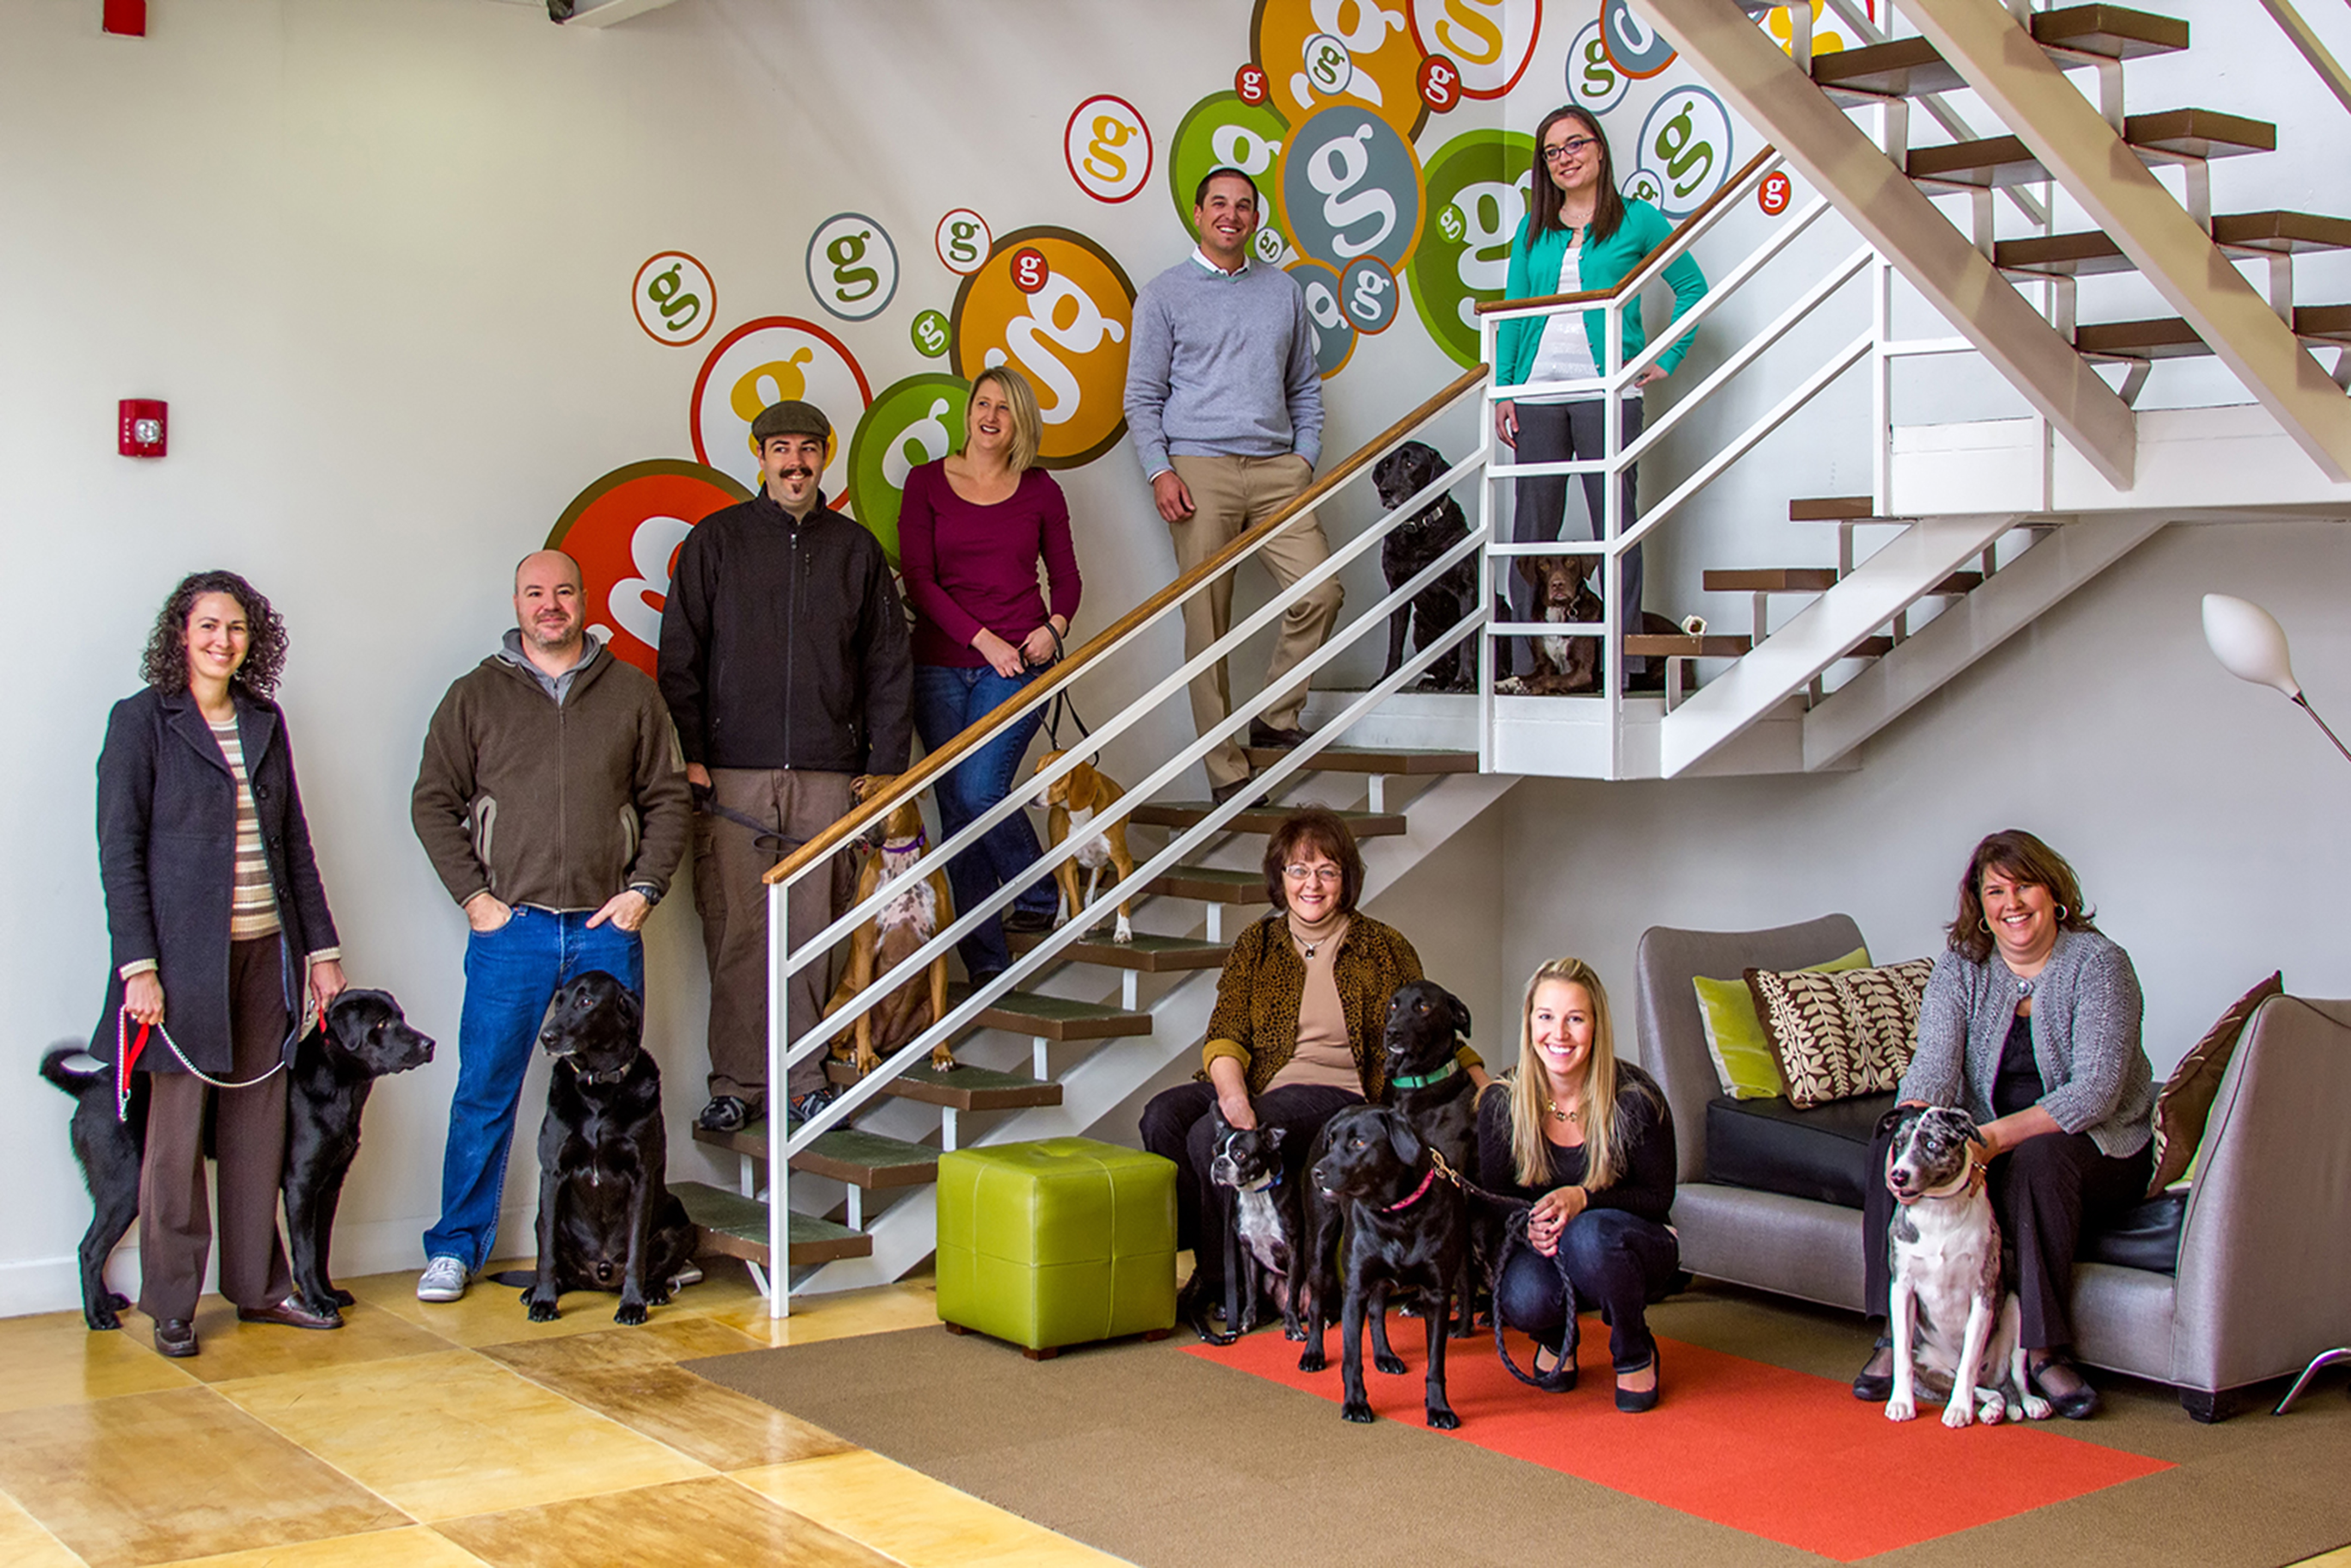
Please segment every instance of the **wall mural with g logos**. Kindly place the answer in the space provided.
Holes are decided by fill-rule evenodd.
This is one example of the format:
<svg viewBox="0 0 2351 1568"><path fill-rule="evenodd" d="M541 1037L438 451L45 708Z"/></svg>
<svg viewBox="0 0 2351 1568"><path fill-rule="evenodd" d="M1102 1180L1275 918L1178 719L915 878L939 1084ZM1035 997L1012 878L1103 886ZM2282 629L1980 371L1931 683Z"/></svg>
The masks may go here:
<svg viewBox="0 0 2351 1568"><path fill-rule="evenodd" d="M1078 94L1056 150L987 183L986 206L893 210L885 181L856 196L857 209L812 219L797 277L763 265L754 314L719 323L717 277L682 247L656 250L632 278L632 329L666 347L695 345L723 327L694 377L685 444L694 455L615 470L573 501L559 531L600 552L590 586L619 648L656 622L676 539L708 510L758 482L748 425L767 402L800 396L825 409L837 431L822 480L827 500L875 532L895 561L897 504L905 472L959 444L969 376L994 363L1019 367L1035 386L1044 423L1040 464L1074 468L1112 454L1124 434L1123 387L1136 286L1185 253L1197 183L1211 168L1235 166L1258 182L1263 212L1252 256L1301 281L1324 378L1344 374L1364 340L1415 322L1437 351L1465 368L1479 362L1478 303L1503 296L1510 242L1528 208L1537 120L1562 102L1587 109L1608 132L1619 184L1677 220L1698 208L1736 168L1742 129L1628 0L1232 0L1231 83L1188 103L1166 101L1151 75ZM658 470L662 483L682 483L674 468L703 476L695 499L643 507L617 546L579 523L598 487ZM1108 204L1126 204L1158 182L1176 220L1125 261L1084 228ZM1757 21L1783 47L1791 28L1784 5ZM695 240L697 255L724 257L725 231ZM929 230L932 258L893 240ZM1766 214L1787 207L1785 187L1759 196ZM890 384L876 397L866 363ZM1824 26L1814 47L1837 47Z"/></svg>
<svg viewBox="0 0 2351 1568"><path fill-rule="evenodd" d="M715 511L749 498L750 490L728 476L698 464L658 458L624 465L597 478L570 501L549 533L542 548L564 549L580 563L589 630L611 647L614 656L650 674L654 673L661 616L678 547L694 526Z"/></svg>

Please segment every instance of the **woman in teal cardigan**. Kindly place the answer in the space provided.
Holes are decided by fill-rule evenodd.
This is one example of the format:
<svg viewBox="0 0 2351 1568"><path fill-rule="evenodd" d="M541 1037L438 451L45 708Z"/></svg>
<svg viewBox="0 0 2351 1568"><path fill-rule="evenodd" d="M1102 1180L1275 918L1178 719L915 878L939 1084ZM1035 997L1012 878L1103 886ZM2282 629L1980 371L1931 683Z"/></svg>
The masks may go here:
<svg viewBox="0 0 2351 1568"><path fill-rule="evenodd" d="M1619 195L1608 142L1596 119L1582 108L1568 105L1548 114L1538 128L1530 208L1511 245L1505 297L1514 300L1614 287L1673 232L1671 224L1649 203ZM1600 376L1606 371L1604 309L1504 321L1499 328L1497 387ZM1594 394L1556 392L1496 402L1497 435L1526 463L1598 458L1604 450L1604 400ZM1517 479L1513 538L1518 543L1548 542L1562 538L1567 483L1565 475ZM1633 381L1634 393L1622 400L1622 444L1630 444L1643 426L1643 407L1637 390L1669 374L1680 361L1694 333L1672 344ZM1695 260L1685 253L1664 269L1674 294L1673 319L1678 320L1706 292L1707 283ZM1635 545L1623 558L1624 630L1636 632L1642 598L1641 549ZM1623 310L1622 361L1628 362L1646 346L1646 335L1637 302ZM1604 475L1583 475L1592 539L1602 537ZM1511 573L1514 620L1533 615L1525 579ZM1621 528L1635 519L1635 476L1624 471ZM1644 674L1646 661L1626 660L1627 674Z"/></svg>

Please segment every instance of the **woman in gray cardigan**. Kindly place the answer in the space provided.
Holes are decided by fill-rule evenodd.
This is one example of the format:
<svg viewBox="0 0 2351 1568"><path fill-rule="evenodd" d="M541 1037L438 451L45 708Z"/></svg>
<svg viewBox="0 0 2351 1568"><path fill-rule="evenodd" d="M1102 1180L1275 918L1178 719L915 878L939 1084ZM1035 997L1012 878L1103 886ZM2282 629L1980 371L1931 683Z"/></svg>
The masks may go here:
<svg viewBox="0 0 2351 1568"><path fill-rule="evenodd" d="M2097 1396L2063 1353L2073 1338L2066 1308L2078 1236L2142 1200L2151 1174L2152 1069L2141 1044L2142 996L2127 954L2095 930L2071 865L2032 834L2014 828L1988 836L1974 849L1959 887L1958 914L1924 994L1917 1051L1897 1092L1903 1103L1962 1106L1979 1120L1980 1153L2002 1231L2015 1250L2022 1334L2034 1383L2064 1416L2082 1419L2095 1411ZM1889 1264L1884 1238L1895 1202L1882 1182L1869 1183L1865 1206L1865 1301L1881 1319L1888 1310ZM1889 1397L1890 1346L1885 1336L1854 1386L1856 1397L1875 1402ZM1880 1135L1873 1168L1882 1168L1891 1135Z"/></svg>

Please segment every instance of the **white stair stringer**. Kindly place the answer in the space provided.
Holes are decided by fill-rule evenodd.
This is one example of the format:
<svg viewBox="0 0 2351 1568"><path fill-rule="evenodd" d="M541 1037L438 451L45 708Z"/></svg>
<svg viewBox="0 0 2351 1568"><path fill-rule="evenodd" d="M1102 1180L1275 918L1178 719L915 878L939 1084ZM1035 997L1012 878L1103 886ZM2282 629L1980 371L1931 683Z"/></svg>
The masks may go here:
<svg viewBox="0 0 2351 1568"><path fill-rule="evenodd" d="M2228 261L2208 234L2121 139L2097 108L2068 83L2059 67L2007 11L1987 0L1906 0L1906 15L2124 252L2147 279L2331 480L2351 478L2351 402L2277 312Z"/></svg>
<svg viewBox="0 0 2351 1568"><path fill-rule="evenodd" d="M2108 483L2131 489L2137 455L2134 412L1900 169L1730 0L1645 0L1644 9L1723 97L1729 108L1759 129L1866 240L2050 422ZM1993 0L1965 0L1997 13Z"/></svg>
<svg viewBox="0 0 2351 1568"><path fill-rule="evenodd" d="M2095 515L2057 526L1967 595L1814 706L1804 717L1802 741L1807 770L1834 766L1882 728L2155 533L2169 519L2165 513L2126 512Z"/></svg>
<svg viewBox="0 0 2351 1568"><path fill-rule="evenodd" d="M1663 777L1677 777L1806 687L1813 679L2015 526L2022 514L2008 512L1922 517L1667 716L1660 728L1660 765Z"/></svg>
<svg viewBox="0 0 2351 1568"><path fill-rule="evenodd" d="M1101 1123L1178 1057L1196 1052L1203 1039L1216 996L1217 971L1193 971L1152 1004L1153 1031L1149 1036L1103 1041L1086 1057L1054 1075L1062 1089L1062 1103L1029 1109L1005 1117L971 1143L976 1145L1094 1134ZM1363 842L1367 885L1389 886L1457 834L1520 781L1516 775L1454 774L1440 776L1405 807L1405 833ZM866 1228L873 1242L870 1256L831 1261L792 1283L793 1292L827 1292L892 1282L917 1267L935 1250L935 1188L925 1186L904 1191ZM1134 1127L1115 1127L1104 1141L1132 1143Z"/></svg>

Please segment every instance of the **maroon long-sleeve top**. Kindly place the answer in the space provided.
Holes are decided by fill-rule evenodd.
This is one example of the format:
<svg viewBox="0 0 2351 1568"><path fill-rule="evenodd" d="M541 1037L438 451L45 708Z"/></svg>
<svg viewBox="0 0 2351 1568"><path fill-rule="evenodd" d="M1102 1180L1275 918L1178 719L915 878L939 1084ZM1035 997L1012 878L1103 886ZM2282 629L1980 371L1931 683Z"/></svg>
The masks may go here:
<svg viewBox="0 0 2351 1568"><path fill-rule="evenodd" d="M1012 497L996 504L973 504L956 494L937 461L910 470L904 487L899 521L900 563L906 593L917 614L912 650L914 663L972 668L987 663L971 641L983 626L1017 646L1050 613L1036 567L1041 558L1050 586L1050 613L1072 620L1082 592L1065 497L1050 474L1035 466L1025 471Z"/></svg>

